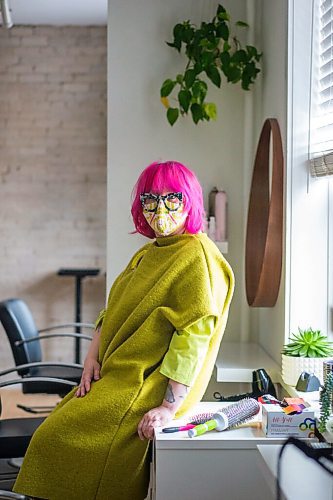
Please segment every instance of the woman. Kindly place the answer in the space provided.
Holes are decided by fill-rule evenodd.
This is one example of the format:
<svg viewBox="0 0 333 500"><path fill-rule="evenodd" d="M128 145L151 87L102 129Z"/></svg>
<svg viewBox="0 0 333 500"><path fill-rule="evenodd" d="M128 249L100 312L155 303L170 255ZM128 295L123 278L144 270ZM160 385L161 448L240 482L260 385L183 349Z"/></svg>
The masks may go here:
<svg viewBox="0 0 333 500"><path fill-rule="evenodd" d="M209 381L225 326L233 290L234 279L231 269L216 247L203 232L204 211L201 187L193 172L178 162L152 163L141 174L133 191L132 215L136 231L154 240L137 251L126 268L115 281L110 292L106 309L99 315L96 331L85 361L80 386L67 395L36 432L31 442L15 486L14 491L52 500L119 500L140 500L146 497L149 477L148 448L156 427L166 425L175 415L179 416L190 410L202 397Z"/></svg>

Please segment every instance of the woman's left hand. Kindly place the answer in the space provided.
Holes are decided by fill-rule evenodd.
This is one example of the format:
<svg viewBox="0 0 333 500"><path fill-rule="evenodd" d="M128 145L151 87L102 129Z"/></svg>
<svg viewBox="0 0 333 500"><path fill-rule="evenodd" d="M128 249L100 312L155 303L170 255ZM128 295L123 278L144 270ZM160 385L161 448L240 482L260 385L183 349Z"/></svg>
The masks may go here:
<svg viewBox="0 0 333 500"><path fill-rule="evenodd" d="M138 433L141 440L146 439L152 440L154 436L154 429L160 426L164 426L174 418L174 412L162 405L152 409L145 414L140 422L138 426Z"/></svg>

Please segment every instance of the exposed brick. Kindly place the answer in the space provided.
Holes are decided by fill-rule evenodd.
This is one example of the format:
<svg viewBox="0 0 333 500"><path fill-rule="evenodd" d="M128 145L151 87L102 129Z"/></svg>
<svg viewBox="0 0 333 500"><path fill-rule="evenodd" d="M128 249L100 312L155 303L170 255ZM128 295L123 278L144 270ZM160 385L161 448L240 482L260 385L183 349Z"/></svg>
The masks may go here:
<svg viewBox="0 0 333 500"><path fill-rule="evenodd" d="M22 45L25 46L30 46L39 47L46 46L48 43L48 38L44 36L33 36L35 35L29 36L23 36L22 39Z"/></svg>
<svg viewBox="0 0 333 500"><path fill-rule="evenodd" d="M87 92L90 86L84 83L65 83L63 86L64 93L65 91L69 92L78 93Z"/></svg>
<svg viewBox="0 0 333 500"><path fill-rule="evenodd" d="M12 27L12 36L19 36L23 37L25 36L29 36L29 37L35 34L35 29L32 27L21 26L17 26L15 25L13 29Z"/></svg>
<svg viewBox="0 0 333 500"><path fill-rule="evenodd" d="M8 31L1 29L0 32L2 35L0 39L0 44L1 48L8 47L17 47L21 45L21 38L19 37L13 37L15 36L8 37Z"/></svg>
<svg viewBox="0 0 333 500"><path fill-rule="evenodd" d="M11 83L17 82L19 77L17 76L19 75L9 73L5 73L3 74L0 70L0 79L2 82ZM1 111L3 111L2 107L1 106Z"/></svg>
<svg viewBox="0 0 333 500"><path fill-rule="evenodd" d="M106 27L81 27L15 26L10 30L0 30L0 187L1 191L0 220L1 245L0 250L0 300L10 297L22 297L32 309L37 326L42 327L74 319L74 278L62 278L55 275L59 267L101 267L101 276L83 281L83 301L82 320L92 322L105 301L106 207ZM73 361L73 341L50 340L43 347L46 357L50 359ZM0 327L2 337L0 353L0 369L13 364L9 346ZM88 344L84 344L83 353L87 352Z"/></svg>
<svg viewBox="0 0 333 500"><path fill-rule="evenodd" d="M31 74L20 74L18 77L18 81L25 83L38 83L45 82L46 80L46 75L38 74L33 74L29 73Z"/></svg>

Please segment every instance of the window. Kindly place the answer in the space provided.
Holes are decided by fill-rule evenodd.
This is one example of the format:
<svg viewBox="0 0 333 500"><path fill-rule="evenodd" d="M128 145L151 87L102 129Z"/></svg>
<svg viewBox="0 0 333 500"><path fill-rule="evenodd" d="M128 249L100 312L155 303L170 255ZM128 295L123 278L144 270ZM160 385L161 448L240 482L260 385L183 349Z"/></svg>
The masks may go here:
<svg viewBox="0 0 333 500"><path fill-rule="evenodd" d="M311 174L316 177L322 177L333 176L333 0L313 0L311 75L311 93L310 97L311 103L310 139L309 144ZM327 190L327 254L328 258L327 267L327 301L328 313L327 318L328 334L332 339L333 321L332 307L333 301L333 178L329 177L328 186L323 186L323 191Z"/></svg>
<svg viewBox="0 0 333 500"><path fill-rule="evenodd" d="M327 176L327 163L333 150L332 51L332 0L291 0L288 4L289 19L288 56L288 122L287 126L288 146L288 158L286 204L286 305L286 329L290 332L297 331L298 327L319 329L333 340L332 317L333 291L333 176ZM312 169L315 163L319 164L324 163L325 171L322 175L315 174L320 180L310 175L309 158Z"/></svg>
<svg viewBox="0 0 333 500"><path fill-rule="evenodd" d="M314 176L320 177L328 175L333 175L333 0L314 0L313 3L312 35L313 39L312 50L312 61L311 96L310 157L311 174Z"/></svg>

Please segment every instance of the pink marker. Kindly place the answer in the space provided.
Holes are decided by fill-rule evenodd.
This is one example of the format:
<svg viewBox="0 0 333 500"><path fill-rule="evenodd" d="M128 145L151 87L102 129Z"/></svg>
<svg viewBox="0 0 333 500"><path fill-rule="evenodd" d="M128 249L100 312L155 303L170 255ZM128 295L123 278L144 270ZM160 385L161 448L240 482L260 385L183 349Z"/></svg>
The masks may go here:
<svg viewBox="0 0 333 500"><path fill-rule="evenodd" d="M195 424L185 424L187 425L176 427L171 427L162 429L162 432L165 433L172 433L176 432L189 430L195 427Z"/></svg>

